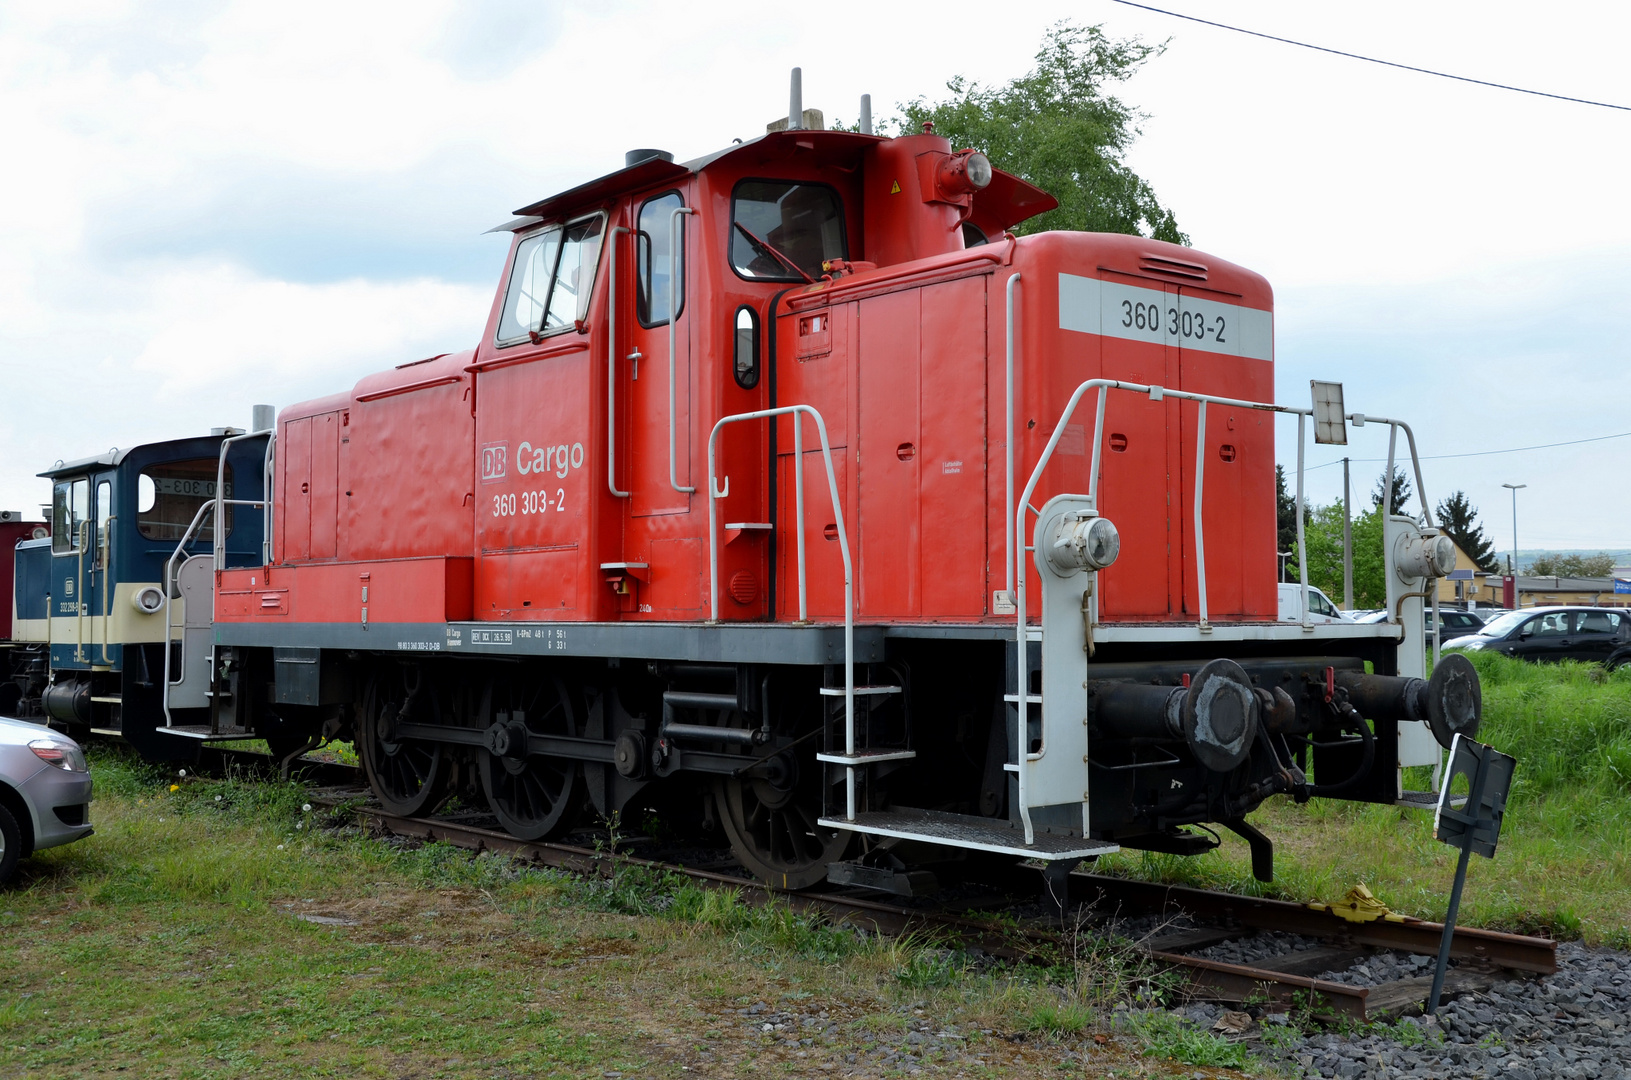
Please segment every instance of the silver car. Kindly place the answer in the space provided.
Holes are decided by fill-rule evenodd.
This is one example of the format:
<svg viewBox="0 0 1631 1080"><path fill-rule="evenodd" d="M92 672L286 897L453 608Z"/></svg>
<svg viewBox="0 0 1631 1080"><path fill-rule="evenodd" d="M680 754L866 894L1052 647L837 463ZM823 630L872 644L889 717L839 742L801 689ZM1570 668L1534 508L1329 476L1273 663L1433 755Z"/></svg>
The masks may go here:
<svg viewBox="0 0 1631 1080"><path fill-rule="evenodd" d="M20 859L41 849L70 843L90 835L89 806L92 796L92 783L81 748L71 738L36 724L0 716L0 885L10 879Z"/></svg>

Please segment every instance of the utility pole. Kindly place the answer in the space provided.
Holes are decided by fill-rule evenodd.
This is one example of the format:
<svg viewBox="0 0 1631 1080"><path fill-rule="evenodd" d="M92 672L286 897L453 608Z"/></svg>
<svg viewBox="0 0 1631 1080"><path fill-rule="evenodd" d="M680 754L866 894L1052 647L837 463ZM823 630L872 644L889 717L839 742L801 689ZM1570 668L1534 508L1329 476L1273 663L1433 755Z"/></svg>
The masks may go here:
<svg viewBox="0 0 1631 1080"><path fill-rule="evenodd" d="M1343 497L1344 517L1343 540L1343 568L1344 610L1352 610L1354 606L1353 589L1353 565L1352 552L1349 459L1345 456L1343 460L1344 472L1344 493Z"/></svg>
<svg viewBox="0 0 1631 1080"><path fill-rule="evenodd" d="M1513 545L1512 555L1509 561L1509 567L1515 583L1516 575L1516 560L1518 552L1518 540L1516 502L1516 491L1525 488L1527 484L1517 484L1503 483L1503 487L1510 489L1512 493Z"/></svg>

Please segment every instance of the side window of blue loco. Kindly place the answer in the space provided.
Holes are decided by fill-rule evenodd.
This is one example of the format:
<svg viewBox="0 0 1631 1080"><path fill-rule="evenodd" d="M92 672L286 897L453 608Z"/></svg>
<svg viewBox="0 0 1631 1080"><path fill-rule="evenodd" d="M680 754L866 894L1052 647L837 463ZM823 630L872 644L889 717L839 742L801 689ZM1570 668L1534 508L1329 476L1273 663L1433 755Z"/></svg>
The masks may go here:
<svg viewBox="0 0 1631 1080"><path fill-rule="evenodd" d="M82 534L90 519L90 486L88 477L55 482L53 489L52 549L57 555L78 552L86 538Z"/></svg>

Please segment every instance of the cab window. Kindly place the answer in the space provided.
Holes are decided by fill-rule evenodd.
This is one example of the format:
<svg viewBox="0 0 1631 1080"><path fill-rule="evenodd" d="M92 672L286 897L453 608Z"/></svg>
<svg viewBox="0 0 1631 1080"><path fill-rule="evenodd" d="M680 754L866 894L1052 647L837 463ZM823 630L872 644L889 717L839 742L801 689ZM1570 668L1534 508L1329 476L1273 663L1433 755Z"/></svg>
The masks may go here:
<svg viewBox="0 0 1631 1080"><path fill-rule="evenodd" d="M524 239L517 248L496 340L498 345L508 345L572 329L577 321L585 319L600 251L604 216L598 214L560 226L551 227Z"/></svg>
<svg viewBox="0 0 1631 1080"><path fill-rule="evenodd" d="M1337 608L1321 593L1311 589L1309 595L1309 603L1313 612L1324 616L1341 619L1341 615Z"/></svg>
<svg viewBox="0 0 1631 1080"><path fill-rule="evenodd" d="M88 477L56 482L53 487L52 546L54 554L68 554L81 550L82 528L90 519L90 487Z"/></svg>
<svg viewBox="0 0 1631 1080"><path fill-rule="evenodd" d="M96 560L96 569L105 568L111 542L111 525L114 518L111 491L111 483L107 480L100 480L97 485L97 492L95 512L99 521Z"/></svg>
<svg viewBox="0 0 1631 1080"><path fill-rule="evenodd" d="M638 315L643 326L650 327L666 324L670 317L670 246L673 211L684 205L679 192L670 192L647 201L639 212L637 245ZM682 311L684 306L684 226L680 225L681 246L675 259L675 306Z"/></svg>
<svg viewBox="0 0 1631 1080"><path fill-rule="evenodd" d="M731 249L732 267L739 276L752 280L795 282L822 277L824 261L847 259L843 210L837 192L826 185L749 179L738 184L733 197Z"/></svg>
<svg viewBox="0 0 1631 1080"><path fill-rule="evenodd" d="M218 461L213 457L151 465L144 469L138 478L137 525L140 535L151 540L180 541L202 506L215 498ZM214 514L209 513L194 536L198 540L214 542ZM227 466L224 476L225 486L223 498L233 498L231 466ZM226 535L231 535L233 507L228 505L223 508Z"/></svg>

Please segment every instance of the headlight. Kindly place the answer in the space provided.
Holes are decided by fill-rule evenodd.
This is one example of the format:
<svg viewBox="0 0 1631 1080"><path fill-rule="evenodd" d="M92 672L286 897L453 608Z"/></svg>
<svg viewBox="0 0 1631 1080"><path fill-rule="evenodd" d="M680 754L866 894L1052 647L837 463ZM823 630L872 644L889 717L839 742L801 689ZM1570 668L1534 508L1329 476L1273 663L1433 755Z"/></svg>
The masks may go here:
<svg viewBox="0 0 1631 1080"><path fill-rule="evenodd" d="M993 172L992 166L986 155L976 152L967 158L966 167L968 180L974 189L981 190L987 187L991 183Z"/></svg>
<svg viewBox="0 0 1631 1080"><path fill-rule="evenodd" d="M985 155L974 151L965 151L943 158L937 166L935 184L938 199L955 200L983 189L989 185L993 176L992 164Z"/></svg>
<svg viewBox="0 0 1631 1080"><path fill-rule="evenodd" d="M1053 539L1047 550L1047 559L1063 577L1080 570L1095 571L1105 569L1115 562L1119 554L1119 532L1109 519L1068 513L1060 516L1053 527Z"/></svg>
<svg viewBox="0 0 1631 1080"><path fill-rule="evenodd" d="M46 739L40 739L29 742L29 749L44 762L68 772L87 772L88 768L83 753L77 745Z"/></svg>

